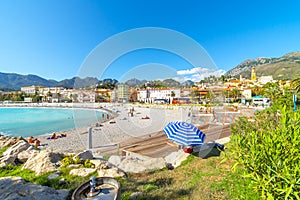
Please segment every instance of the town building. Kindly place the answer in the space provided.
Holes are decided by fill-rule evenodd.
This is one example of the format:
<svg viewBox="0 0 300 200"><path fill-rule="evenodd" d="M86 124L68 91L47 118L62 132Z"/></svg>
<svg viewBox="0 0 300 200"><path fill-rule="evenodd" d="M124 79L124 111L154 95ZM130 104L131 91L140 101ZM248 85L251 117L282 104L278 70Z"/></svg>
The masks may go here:
<svg viewBox="0 0 300 200"><path fill-rule="evenodd" d="M21 91L28 95L34 95L40 93L38 92L44 88L43 86L36 86L32 85L34 86L25 86L21 87Z"/></svg>
<svg viewBox="0 0 300 200"><path fill-rule="evenodd" d="M125 84L118 84L117 87L117 97L119 102L128 102L129 100L129 86Z"/></svg>

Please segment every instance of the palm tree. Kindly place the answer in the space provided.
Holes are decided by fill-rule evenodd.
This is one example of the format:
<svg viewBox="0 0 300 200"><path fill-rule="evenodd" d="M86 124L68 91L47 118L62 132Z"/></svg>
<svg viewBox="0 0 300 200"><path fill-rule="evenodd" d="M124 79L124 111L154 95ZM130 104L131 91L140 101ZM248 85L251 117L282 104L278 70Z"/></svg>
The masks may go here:
<svg viewBox="0 0 300 200"><path fill-rule="evenodd" d="M269 99L273 100L277 97L282 94L282 91L281 91L279 86L278 83L268 83L263 86L264 92L264 96L268 97Z"/></svg>
<svg viewBox="0 0 300 200"><path fill-rule="evenodd" d="M256 87L255 85L252 89L251 87L252 96L255 96L262 95L263 91L262 88L256 85Z"/></svg>
<svg viewBox="0 0 300 200"><path fill-rule="evenodd" d="M291 85L294 90L295 88L295 90L297 93L300 92L300 77L298 78L297 78L293 80L292 79Z"/></svg>
<svg viewBox="0 0 300 200"><path fill-rule="evenodd" d="M236 100L241 94L240 90L236 89L238 88L234 88L230 91L230 95L234 100L235 102Z"/></svg>

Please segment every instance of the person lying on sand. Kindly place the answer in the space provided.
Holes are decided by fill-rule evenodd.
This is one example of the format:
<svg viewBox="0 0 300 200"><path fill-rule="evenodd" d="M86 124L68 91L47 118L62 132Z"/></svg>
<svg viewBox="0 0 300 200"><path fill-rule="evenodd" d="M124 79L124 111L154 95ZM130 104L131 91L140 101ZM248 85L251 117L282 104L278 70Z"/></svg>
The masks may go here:
<svg viewBox="0 0 300 200"><path fill-rule="evenodd" d="M46 138L48 140L52 139L56 139L60 138L67 137L67 134L62 133L58 135L56 135L55 131L52 135Z"/></svg>
<svg viewBox="0 0 300 200"><path fill-rule="evenodd" d="M142 119L150 119L150 116L149 118L146 114L146 116L141 118Z"/></svg>
<svg viewBox="0 0 300 200"><path fill-rule="evenodd" d="M40 139L39 141L36 137L34 140L34 146L37 147L41 146L40 143Z"/></svg>
<svg viewBox="0 0 300 200"><path fill-rule="evenodd" d="M55 131L51 136L50 139L57 139Z"/></svg>
<svg viewBox="0 0 300 200"><path fill-rule="evenodd" d="M28 137L27 141L29 144L33 144L34 142L34 140L32 136Z"/></svg>
<svg viewBox="0 0 300 200"><path fill-rule="evenodd" d="M97 122L95 125L97 126L95 127L102 127L103 125Z"/></svg>

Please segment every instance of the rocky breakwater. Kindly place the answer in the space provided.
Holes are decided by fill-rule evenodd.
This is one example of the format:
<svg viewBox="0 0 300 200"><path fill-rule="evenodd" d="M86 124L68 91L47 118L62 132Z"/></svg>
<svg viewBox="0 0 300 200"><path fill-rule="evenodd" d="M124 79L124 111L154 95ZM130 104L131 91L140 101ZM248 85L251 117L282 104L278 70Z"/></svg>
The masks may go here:
<svg viewBox="0 0 300 200"><path fill-rule="evenodd" d="M95 158L92 152L87 150L77 154L70 154L66 155L57 152L53 152L43 149L39 149L31 145L25 140L22 138L13 138L0 135L0 166L4 171L6 166L22 166L22 170L30 170L34 172L36 176L42 175L46 173L50 173L47 179L50 181L52 179L59 179L59 184L63 184L67 185L66 180L62 174L61 168L66 167L70 169L68 173L71 175L86 177L88 179L96 173L98 177L127 177L126 172L136 173L151 170L161 169L165 167L172 168L177 167L181 161L185 160L188 155L181 151L175 152L164 158L155 158L141 159L129 156L125 157L117 156L111 156L108 161L100 158ZM46 200L65 199L69 194L69 190L56 190L52 188L31 183L26 181L20 177L0 177L0 199L40 199L41 195Z"/></svg>
<svg viewBox="0 0 300 200"><path fill-rule="evenodd" d="M21 138L13 138L4 136L0 136L0 149L3 151L2 156L0 153L0 167L3 168L7 166L14 166L23 164L22 169L29 169L33 171L38 175L43 173L52 171L57 169L58 165L54 162L60 160L57 158L61 155L54 155L50 152L44 152L40 151L29 144ZM52 188L45 186L37 185L26 181L20 177L12 177L0 177L0 199L40 199L41 196L45 200L58 200L65 199L68 195L69 192L66 190L56 190Z"/></svg>

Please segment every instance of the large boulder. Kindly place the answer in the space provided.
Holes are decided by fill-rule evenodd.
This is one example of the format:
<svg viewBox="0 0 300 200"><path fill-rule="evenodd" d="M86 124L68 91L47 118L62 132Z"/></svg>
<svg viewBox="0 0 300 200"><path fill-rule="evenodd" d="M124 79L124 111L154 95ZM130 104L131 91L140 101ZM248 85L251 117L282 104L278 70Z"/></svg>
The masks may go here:
<svg viewBox="0 0 300 200"><path fill-rule="evenodd" d="M147 170L145 166L142 165L142 161L137 160L130 157L128 157L124 159L118 167L122 170L126 172L130 172L137 173L142 172Z"/></svg>
<svg viewBox="0 0 300 200"><path fill-rule="evenodd" d="M28 182L24 181L21 177L3 177L1 178L0 179L0 199L11 200L33 200L37 199L50 200L59 200L66 199L68 195L68 191L66 190L56 190L52 188L45 186L38 185Z"/></svg>
<svg viewBox="0 0 300 200"><path fill-rule="evenodd" d="M18 142L10 147L4 152L3 153L2 155L5 156L16 156L21 152L27 150L30 146L27 142L23 140L19 140Z"/></svg>
<svg viewBox="0 0 300 200"><path fill-rule="evenodd" d="M98 159L93 159L89 161L94 165L95 168L100 169L106 169L111 168L112 164L111 164L104 160Z"/></svg>
<svg viewBox="0 0 300 200"><path fill-rule="evenodd" d="M35 157L38 153L39 155L39 150L34 149L33 147L29 147L27 150L20 152L17 156L18 160L22 163L24 163L31 157Z"/></svg>
<svg viewBox="0 0 300 200"><path fill-rule="evenodd" d="M83 160L88 160L89 158L89 160L93 159L93 155L91 151L90 150L86 150L74 156L73 159L74 160L75 160L77 156L79 159L85 161Z"/></svg>
<svg viewBox="0 0 300 200"><path fill-rule="evenodd" d="M116 166L120 165L123 159L121 156L112 155L112 157L111 155L108 161L110 163Z"/></svg>
<svg viewBox="0 0 300 200"><path fill-rule="evenodd" d="M166 163L164 159L162 158L152 158L142 161L142 165L148 170L161 169L165 167L166 167Z"/></svg>
<svg viewBox="0 0 300 200"><path fill-rule="evenodd" d="M63 154L56 153L52 152L45 151L41 151L40 153L35 156L31 156L26 162L22 168L23 169L28 169L34 171L35 171L36 175L39 175L48 172L57 170L60 166L61 165L61 161L63 158Z"/></svg>
<svg viewBox="0 0 300 200"><path fill-rule="evenodd" d="M16 156L3 156L5 157L1 157L0 160L0 167L3 167L7 165L14 165L12 166L16 165L15 160L16 162Z"/></svg>
<svg viewBox="0 0 300 200"><path fill-rule="evenodd" d="M1 135L0 138L0 149L4 148L2 147L10 146L16 143L16 138L15 138L4 136Z"/></svg>
<svg viewBox="0 0 300 200"><path fill-rule="evenodd" d="M176 152L173 152L164 158L166 163L170 164L174 167L176 168L177 167L181 164L181 162L187 159L187 157L191 154L186 153L182 150L180 150Z"/></svg>
<svg viewBox="0 0 300 200"><path fill-rule="evenodd" d="M100 177L126 177L126 174L121 170L115 166L108 162L104 160L98 159L94 159L89 161L94 164L94 165L97 170L99 178Z"/></svg>
<svg viewBox="0 0 300 200"><path fill-rule="evenodd" d="M151 158L143 160L138 159L136 158L126 157L126 158L121 161L121 162L117 167L124 171L125 172L130 172L137 173L149 170L160 169L166 167L166 163L164 159L162 158Z"/></svg>
<svg viewBox="0 0 300 200"><path fill-rule="evenodd" d="M100 177L126 177L126 174L121 170L116 167L111 167L113 168L103 169L99 169L97 170L99 178Z"/></svg>
<svg viewBox="0 0 300 200"><path fill-rule="evenodd" d="M81 176L84 177L96 171L98 169L92 168L80 168L76 169L72 169L70 172L70 176L71 175Z"/></svg>

